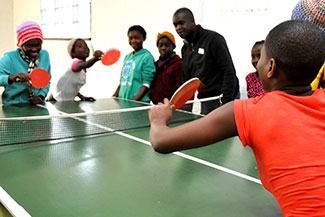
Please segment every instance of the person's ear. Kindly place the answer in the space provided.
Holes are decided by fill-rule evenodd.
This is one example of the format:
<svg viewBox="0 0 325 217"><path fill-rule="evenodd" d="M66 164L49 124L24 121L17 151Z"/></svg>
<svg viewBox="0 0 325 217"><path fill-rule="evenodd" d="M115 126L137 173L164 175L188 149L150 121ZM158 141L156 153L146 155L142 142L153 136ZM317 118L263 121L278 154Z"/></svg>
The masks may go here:
<svg viewBox="0 0 325 217"><path fill-rule="evenodd" d="M195 23L195 20L193 16L192 23L193 25L197 25Z"/></svg>
<svg viewBox="0 0 325 217"><path fill-rule="evenodd" d="M275 76L276 74L277 67L276 62L274 58L270 58L272 59L269 59L268 66L269 67L268 70L267 74L267 78L271 78Z"/></svg>
<svg viewBox="0 0 325 217"><path fill-rule="evenodd" d="M75 57L74 53L71 53L71 58L74 59Z"/></svg>

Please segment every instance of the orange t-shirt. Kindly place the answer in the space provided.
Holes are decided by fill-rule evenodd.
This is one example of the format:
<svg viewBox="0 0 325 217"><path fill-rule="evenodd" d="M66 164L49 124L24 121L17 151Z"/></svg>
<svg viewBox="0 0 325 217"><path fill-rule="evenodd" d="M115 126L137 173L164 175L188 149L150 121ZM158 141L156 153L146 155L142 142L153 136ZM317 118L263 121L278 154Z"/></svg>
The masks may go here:
<svg viewBox="0 0 325 217"><path fill-rule="evenodd" d="M262 185L275 196L282 210L284 216L325 216L325 90L321 89L317 89L311 96L293 96L280 91L269 92L260 97L244 100L236 100L234 103L234 110L236 125L240 139L244 146L249 145L252 149L256 158Z"/></svg>

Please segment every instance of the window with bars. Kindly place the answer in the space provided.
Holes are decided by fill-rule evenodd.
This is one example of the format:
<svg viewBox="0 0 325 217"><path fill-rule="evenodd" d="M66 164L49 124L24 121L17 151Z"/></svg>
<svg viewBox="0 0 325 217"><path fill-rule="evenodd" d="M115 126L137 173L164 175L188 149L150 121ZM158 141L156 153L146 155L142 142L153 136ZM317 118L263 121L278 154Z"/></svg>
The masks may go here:
<svg viewBox="0 0 325 217"><path fill-rule="evenodd" d="M66 39L73 38L77 37L86 39L91 37L91 0L40 0L41 12L41 20L40 24L44 35L44 38L49 39Z"/></svg>

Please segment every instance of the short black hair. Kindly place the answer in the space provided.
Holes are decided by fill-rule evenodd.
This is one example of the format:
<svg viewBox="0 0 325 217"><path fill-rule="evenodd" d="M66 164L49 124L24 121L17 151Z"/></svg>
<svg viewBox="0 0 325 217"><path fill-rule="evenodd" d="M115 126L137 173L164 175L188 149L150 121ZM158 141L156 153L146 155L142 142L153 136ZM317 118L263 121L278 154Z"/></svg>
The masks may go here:
<svg viewBox="0 0 325 217"><path fill-rule="evenodd" d="M262 40L260 41L254 42L256 43L252 46L262 45L266 42L263 40Z"/></svg>
<svg viewBox="0 0 325 217"><path fill-rule="evenodd" d="M284 71L288 80L298 82L310 82L315 78L324 62L325 58L325 35L320 29L307 21L297 20L290 20L282 23L273 28L269 33L266 38L264 45L267 57L270 58L274 58L278 67Z"/></svg>
<svg viewBox="0 0 325 217"><path fill-rule="evenodd" d="M145 40L146 38L146 32L144 28L142 26L138 25L135 25L131 26L128 30L127 35L132 31L137 31L141 33Z"/></svg>
<svg viewBox="0 0 325 217"><path fill-rule="evenodd" d="M193 21L194 21L194 16L191 10L187 8L183 7L184 8L180 8L177 10L176 11L174 14L175 15L181 13L187 14L185 15Z"/></svg>

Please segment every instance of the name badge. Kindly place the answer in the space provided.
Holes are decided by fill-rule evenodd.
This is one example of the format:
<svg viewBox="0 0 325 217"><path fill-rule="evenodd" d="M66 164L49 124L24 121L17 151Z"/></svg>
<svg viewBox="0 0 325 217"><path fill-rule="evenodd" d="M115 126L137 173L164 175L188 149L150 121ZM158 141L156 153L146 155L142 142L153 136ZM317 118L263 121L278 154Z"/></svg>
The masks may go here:
<svg viewBox="0 0 325 217"><path fill-rule="evenodd" d="M204 53L204 49L203 48L199 48L198 51L199 54L203 55Z"/></svg>

